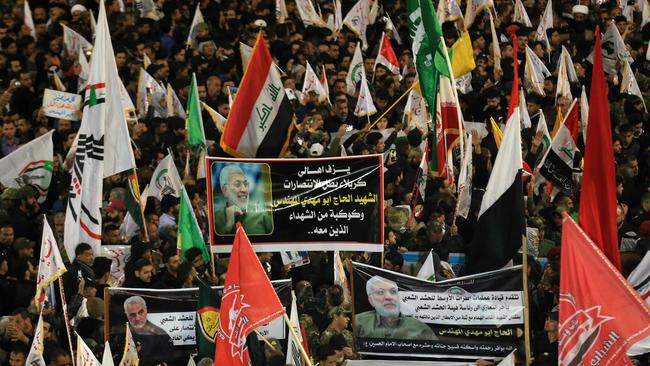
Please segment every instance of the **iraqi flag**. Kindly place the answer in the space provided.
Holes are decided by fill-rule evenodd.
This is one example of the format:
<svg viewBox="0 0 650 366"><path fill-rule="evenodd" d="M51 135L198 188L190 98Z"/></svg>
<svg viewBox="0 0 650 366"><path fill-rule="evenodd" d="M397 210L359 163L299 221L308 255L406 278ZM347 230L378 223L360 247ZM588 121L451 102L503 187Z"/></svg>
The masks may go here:
<svg viewBox="0 0 650 366"><path fill-rule="evenodd" d="M273 64L272 57L263 38L258 36L251 57L234 102L221 138L221 147L232 156L248 158L261 157L277 157L283 155L289 144L290 131L293 124L293 110L284 88L279 71Z"/></svg>
<svg viewBox="0 0 650 366"><path fill-rule="evenodd" d="M76 246L81 242L89 243L96 254L100 252L102 220L101 212L102 200L102 179L135 167L134 159L122 104L121 89L121 82L118 75L103 1L101 1L94 47L94 51L90 66L89 78L86 90L82 121L77 137L77 144L71 176L71 181L65 223L64 245L67 253L73 253Z"/></svg>
<svg viewBox="0 0 650 366"><path fill-rule="evenodd" d="M580 227L567 214L563 213L562 240L561 271L559 302L559 366L584 365L592 365L615 366L632 364L625 352L636 342L650 336L650 308L612 264L605 255Z"/></svg>
<svg viewBox="0 0 650 366"><path fill-rule="evenodd" d="M475 229L474 239L467 250L466 267L467 274L478 273L503 268L513 257L522 244L522 237L525 231L523 188L522 176L523 168L521 153L521 129L519 119L519 108L515 108L506 126L502 142L497 155L481 205Z"/></svg>
<svg viewBox="0 0 650 366"><path fill-rule="evenodd" d="M382 35L382 40L375 63L373 70L373 74L378 64L387 68L391 73L396 75L400 75L399 63L396 55L389 39L384 32Z"/></svg>
<svg viewBox="0 0 650 366"><path fill-rule="evenodd" d="M570 196L573 194L573 172L576 143L578 128L578 105L576 100L574 100L565 118L560 125L556 134L552 141L549 149L547 150L540 167L540 173L546 180L550 182L563 193Z"/></svg>
<svg viewBox="0 0 650 366"><path fill-rule="evenodd" d="M16 150L0 160L0 182L3 186L8 187L19 188L26 185L29 185L38 190L39 194L38 202L42 203L45 201L51 180L53 167L53 153L52 131L51 131L21 146Z"/></svg>

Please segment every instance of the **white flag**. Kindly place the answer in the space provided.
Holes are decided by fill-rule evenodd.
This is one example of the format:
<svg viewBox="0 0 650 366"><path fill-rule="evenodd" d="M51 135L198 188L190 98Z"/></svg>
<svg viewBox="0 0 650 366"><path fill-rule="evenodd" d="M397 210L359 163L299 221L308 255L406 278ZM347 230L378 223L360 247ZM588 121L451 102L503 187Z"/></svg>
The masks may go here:
<svg viewBox="0 0 650 366"><path fill-rule="evenodd" d="M37 38L35 30L35 26L33 21L32 14L28 1L29 0L25 0L24 3L24 25L28 27L30 30L30 35L35 39L33 40L37 40Z"/></svg>
<svg viewBox="0 0 650 366"><path fill-rule="evenodd" d="M200 1L197 5L187 38L186 44L194 48L198 47L198 43L196 39L196 32L197 32L196 28L198 24L205 22L202 13L200 9Z"/></svg>
<svg viewBox="0 0 650 366"><path fill-rule="evenodd" d="M252 54L253 48L250 46L241 42L240 43L240 52L242 60L242 65L244 70L246 70L249 61Z"/></svg>
<svg viewBox="0 0 650 366"><path fill-rule="evenodd" d="M81 336L77 334L77 342L76 361L75 366L101 366L101 363L97 359L91 349L86 345ZM102 11L100 8L100 13ZM101 19L99 22L101 23Z"/></svg>
<svg viewBox="0 0 650 366"><path fill-rule="evenodd" d="M388 31L388 30L392 31L393 38L394 38L399 45L401 45L402 41L400 37L396 27L392 21L388 13L386 11L386 25L385 30Z"/></svg>
<svg viewBox="0 0 650 366"><path fill-rule="evenodd" d="M515 0L515 5L513 19L514 22L517 22L522 24L531 29L532 25L532 24L521 0Z"/></svg>
<svg viewBox="0 0 650 366"><path fill-rule="evenodd" d="M120 362L119 366L138 366L139 360L136 345L131 332L129 324L128 325L128 321L125 326L126 332L125 347L123 357Z"/></svg>
<svg viewBox="0 0 650 366"><path fill-rule="evenodd" d="M329 87L328 82L327 75L324 64L322 65L321 66L321 73L320 82L327 97L327 101L331 106Z"/></svg>
<svg viewBox="0 0 650 366"><path fill-rule="evenodd" d="M346 86L347 94L351 95L355 95L357 83L361 80L362 74L364 71L364 66L363 59L359 43L357 43L353 57L350 63L348 72L346 78Z"/></svg>
<svg viewBox="0 0 650 366"><path fill-rule="evenodd" d="M422 266L418 272L416 277L424 280L429 281L436 282L435 274L435 270L433 258L432 251L430 251Z"/></svg>
<svg viewBox="0 0 650 366"><path fill-rule="evenodd" d="M491 36L491 45L494 62L494 68L495 72L497 71L502 72L501 63L501 57L499 37L497 35L493 18L492 13L488 11L490 24Z"/></svg>
<svg viewBox="0 0 650 366"><path fill-rule="evenodd" d="M501 360L497 366L515 366L515 364L514 351L511 353L503 359Z"/></svg>
<svg viewBox="0 0 650 366"><path fill-rule="evenodd" d="M185 111L177 95L169 82L166 89L166 96L167 112L168 116L176 116L185 119L187 118Z"/></svg>
<svg viewBox="0 0 650 366"><path fill-rule="evenodd" d="M140 70L140 76L138 80L138 84L136 104L140 117L143 118L146 116L149 105L147 95L152 94L152 104L154 108L154 116L159 117L167 117L167 111L165 99L166 97L166 89L161 85L142 67Z"/></svg>
<svg viewBox="0 0 650 366"><path fill-rule="evenodd" d="M301 366L303 363L302 358L300 352L300 345L303 341L301 332L295 294L293 290L291 292L292 299L290 319L290 324L294 329L299 339L295 339L291 333L290 333L288 342L286 360L286 364L291 364L297 366Z"/></svg>
<svg viewBox="0 0 650 366"><path fill-rule="evenodd" d="M370 12L368 0L358 0L356 4L352 7L343 20L343 24L349 27L362 41L364 51L368 46L368 42L366 37L366 33L367 27L370 21Z"/></svg>
<svg viewBox="0 0 650 366"><path fill-rule="evenodd" d="M340 31L343 26L343 22L342 9L341 0L333 0L334 4L334 28L333 32L336 33Z"/></svg>
<svg viewBox="0 0 650 366"><path fill-rule="evenodd" d="M227 118L223 116L204 102L200 102L204 110L208 112L216 126L219 132L222 132L224 128L227 121Z"/></svg>
<svg viewBox="0 0 650 366"><path fill-rule="evenodd" d="M628 61L631 65L634 61L625 44L614 22L611 20L606 31L603 35L601 39L604 72L608 74L612 74L616 73L616 65L618 61ZM593 50L586 59L593 64Z"/></svg>
<svg viewBox="0 0 650 366"><path fill-rule="evenodd" d="M473 150L472 137L471 133L468 133L465 145L465 152L461 164L461 168L459 176L458 187L459 192L458 199L458 215L466 219L468 215L471 204L472 184L473 173L472 158Z"/></svg>
<svg viewBox="0 0 650 366"><path fill-rule="evenodd" d="M527 105L524 94L523 89L521 89L519 95L519 104L518 109L519 107L520 112L522 127L524 128L528 128L532 127L532 122L530 116L528 112Z"/></svg>
<svg viewBox="0 0 650 366"><path fill-rule="evenodd" d="M417 128L424 134L427 132L427 116L426 103L422 95L418 85L411 90L408 97L404 112L408 119L408 129Z"/></svg>
<svg viewBox="0 0 650 366"><path fill-rule="evenodd" d="M310 92L314 92L318 97L319 102L324 102L328 100L328 96L320 81L318 77L315 73L308 61L307 65L304 79L302 87L301 96L303 98L303 102L307 100L308 94Z"/></svg>
<svg viewBox="0 0 650 366"><path fill-rule="evenodd" d="M78 53L77 61L80 68L80 72L78 76L77 88L77 92L80 93L86 88L88 79L89 77L90 67L87 60L86 55L82 52Z"/></svg>
<svg viewBox="0 0 650 366"><path fill-rule="evenodd" d="M580 120L581 124L580 128L582 135L584 144L586 145L586 139L588 122L589 112L589 104L587 95L584 84L582 87L580 101Z"/></svg>
<svg viewBox="0 0 650 366"><path fill-rule="evenodd" d="M296 0L296 6L298 9L299 14L305 26L310 26L325 27L326 25L324 21L320 17L316 11L313 4L311 0Z"/></svg>
<svg viewBox="0 0 650 366"><path fill-rule="evenodd" d="M650 1L646 0L642 0L642 4L644 4L641 13L642 11L642 17L641 24L640 28L643 28L646 24L650 22ZM648 47L649 53L650 55L650 47ZM650 58L647 59L650 60Z"/></svg>
<svg viewBox="0 0 650 366"><path fill-rule="evenodd" d="M562 51L560 57L558 61L556 91L556 96L559 95L564 96L572 100L573 98L571 91L571 87L570 82L577 82L578 80L572 60L570 55L567 49L562 45Z"/></svg>
<svg viewBox="0 0 650 366"><path fill-rule="evenodd" d="M275 6L277 24L278 23L284 23L288 17L288 12L286 6L285 0L276 0L275 2L276 8Z"/></svg>
<svg viewBox="0 0 650 366"><path fill-rule="evenodd" d="M0 160L0 183L6 187L19 188L26 185L30 185L39 192L39 202L44 202L46 198L52 175L53 167L53 158L54 152L52 138L53 130L21 146L16 150Z"/></svg>
<svg viewBox="0 0 650 366"><path fill-rule="evenodd" d="M62 259L55 237L48 223L46 218L44 218L40 255L36 288L36 300L41 304L45 299L44 288L54 281L60 276L67 271ZM68 255L70 259L73 257L74 251Z"/></svg>
<svg viewBox="0 0 650 366"><path fill-rule="evenodd" d="M543 87L545 78L551 75L551 73L544 64L530 48L531 47L526 46L526 51L525 56L526 58L524 82L526 84L527 90L544 96L545 94Z"/></svg>
<svg viewBox="0 0 650 366"><path fill-rule="evenodd" d="M429 158L428 153L428 138L426 138L420 143L421 157L419 167L417 184L420 197L421 197L422 201L425 201L426 188L428 173L428 162Z"/></svg>
<svg viewBox="0 0 650 366"><path fill-rule="evenodd" d="M74 55L78 53L82 53L88 50L92 49L92 44L88 41L82 36L70 28L63 24L60 25L63 27L63 39L66 50L70 55Z"/></svg>
<svg viewBox="0 0 650 366"><path fill-rule="evenodd" d="M361 86L356 105L354 112L354 116L362 117L369 116L375 114L377 111L372 99L372 95L369 90L368 84L366 78L365 72L362 72Z"/></svg>
<svg viewBox="0 0 650 366"><path fill-rule="evenodd" d="M437 17L440 24L444 23L446 21L455 21L463 18L462 12L456 0L442 0L438 3L437 12Z"/></svg>
<svg viewBox="0 0 650 366"><path fill-rule="evenodd" d="M334 251L334 284L341 286L343 290L344 299L344 303L350 304L351 298L349 285L345 271L340 255L339 251Z"/></svg>
<svg viewBox="0 0 650 366"><path fill-rule="evenodd" d="M546 7L539 24L535 34L535 39L540 41L544 41L547 51L550 51L551 49L550 43L546 31L553 27L553 17L552 0L548 0Z"/></svg>
<svg viewBox="0 0 650 366"><path fill-rule="evenodd" d="M35 330L34 328L34 335L30 351L25 361L25 365L32 366L45 366L46 364L43 357L44 349L43 321L42 313L41 311Z"/></svg>
<svg viewBox="0 0 650 366"><path fill-rule="evenodd" d="M110 348L110 345L108 341L106 341L105 344L102 361L102 366L114 366L114 364L112 356L112 352Z"/></svg>
<svg viewBox="0 0 650 366"><path fill-rule="evenodd" d="M90 66L90 71L81 126L77 136L78 140L74 162L65 223L65 247L67 253L73 253L78 243L85 242L91 245L95 253L99 253L99 247L101 243L101 234L102 178L122 172L135 166L135 162L122 106L120 92L120 82L117 72L103 0L101 0L94 51Z"/></svg>
<svg viewBox="0 0 650 366"><path fill-rule="evenodd" d="M175 197L180 197L180 192L183 185L182 181L176 167L172 156L168 154L165 158L161 160L152 175L149 185L149 196L157 198L158 200L162 200L163 196L167 195L171 195Z"/></svg>
<svg viewBox="0 0 650 366"><path fill-rule="evenodd" d="M640 98L647 112L647 110L643 96L629 63L625 60L624 65L623 77L622 79L620 92L629 94L634 95Z"/></svg>
<svg viewBox="0 0 650 366"><path fill-rule="evenodd" d="M465 22L466 28L470 28L476 18L476 17L482 10L490 8L494 8L494 4L493 0L468 0L467 3L465 15Z"/></svg>

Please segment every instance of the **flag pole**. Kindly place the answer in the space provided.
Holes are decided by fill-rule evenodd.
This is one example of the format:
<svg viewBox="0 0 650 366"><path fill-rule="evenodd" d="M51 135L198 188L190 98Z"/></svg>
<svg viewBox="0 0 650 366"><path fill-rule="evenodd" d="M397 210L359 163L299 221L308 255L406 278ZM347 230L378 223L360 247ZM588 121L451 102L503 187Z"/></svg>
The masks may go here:
<svg viewBox="0 0 650 366"><path fill-rule="evenodd" d="M289 329L291 333L291 334L296 342L298 344L300 353L303 359L304 359L307 366L313 366L312 362L299 339L298 335L297 335L295 330L291 324L290 320L285 311L283 314L283 318Z"/></svg>
<svg viewBox="0 0 650 366"><path fill-rule="evenodd" d="M529 299L528 280L527 245L527 241L526 236L522 236L522 278L524 297L524 345L525 353L526 365L530 365L532 361L531 360L530 336L529 313Z"/></svg>
<svg viewBox="0 0 650 366"><path fill-rule="evenodd" d="M259 338L263 340L263 342L271 348L276 351L279 351L281 354L281 350L277 348L277 347L270 343L268 339L256 329L254 331Z"/></svg>
<svg viewBox="0 0 650 366"><path fill-rule="evenodd" d="M420 82L416 81L388 108L371 124L364 129L367 132L385 116L406 96L410 93L410 91Z"/></svg>
<svg viewBox="0 0 650 366"><path fill-rule="evenodd" d="M65 297L63 282L60 275L58 279L59 282L60 292L62 303L62 307L64 318L69 346L71 358L72 365L75 366L75 362L73 342L71 336L70 323L67 311L67 303Z"/></svg>

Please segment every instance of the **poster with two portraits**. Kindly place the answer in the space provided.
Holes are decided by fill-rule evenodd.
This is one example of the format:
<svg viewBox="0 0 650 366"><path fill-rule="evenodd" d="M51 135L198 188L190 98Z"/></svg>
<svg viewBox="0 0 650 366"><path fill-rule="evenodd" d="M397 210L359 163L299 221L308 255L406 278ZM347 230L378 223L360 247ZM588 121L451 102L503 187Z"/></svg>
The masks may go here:
<svg viewBox="0 0 650 366"><path fill-rule="evenodd" d="M359 263L354 263L352 279L353 303L352 319L358 352L368 355L413 358L442 358L475 361L479 358L491 359L505 357L516 349L522 349L524 336L524 307L521 266L433 283L411 276Z"/></svg>

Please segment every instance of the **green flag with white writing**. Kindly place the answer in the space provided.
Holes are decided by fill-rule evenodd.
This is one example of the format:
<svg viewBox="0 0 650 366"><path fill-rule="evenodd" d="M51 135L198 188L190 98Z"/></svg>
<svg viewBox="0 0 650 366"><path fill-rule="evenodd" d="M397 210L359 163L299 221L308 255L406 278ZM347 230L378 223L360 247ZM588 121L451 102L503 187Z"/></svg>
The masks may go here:
<svg viewBox="0 0 650 366"><path fill-rule="evenodd" d="M181 190L180 205L178 217L178 223L177 246L182 255L183 260L184 259L184 255L187 250L194 247L200 248L202 252L204 260L208 262L210 258L209 252L200 229L189 198L186 191L183 186Z"/></svg>
<svg viewBox="0 0 650 366"><path fill-rule="evenodd" d="M193 74L187 104L186 133L186 137L188 144L193 146L200 145L205 145L205 136L201 112L201 106L198 95L197 83L195 74Z"/></svg>

